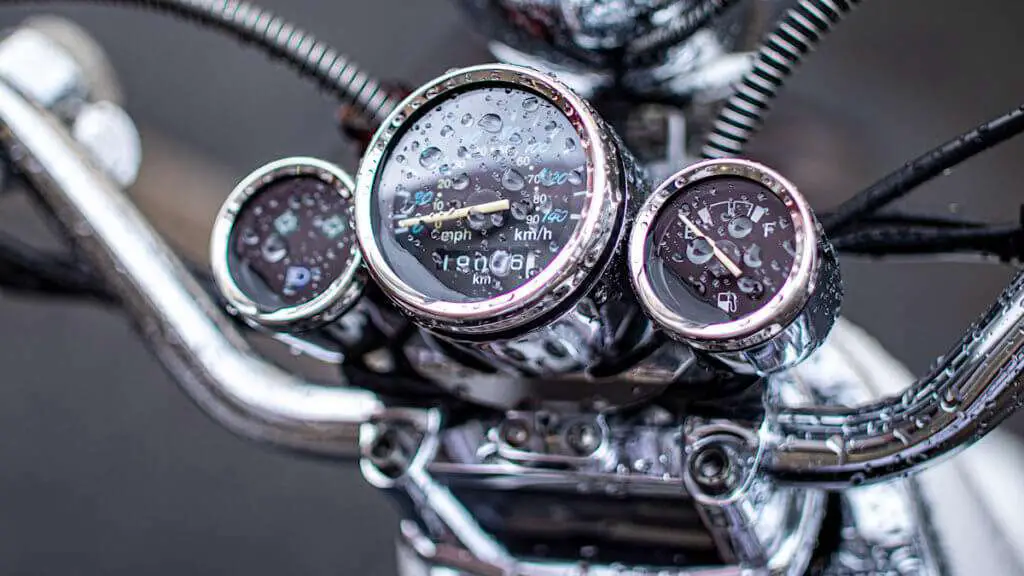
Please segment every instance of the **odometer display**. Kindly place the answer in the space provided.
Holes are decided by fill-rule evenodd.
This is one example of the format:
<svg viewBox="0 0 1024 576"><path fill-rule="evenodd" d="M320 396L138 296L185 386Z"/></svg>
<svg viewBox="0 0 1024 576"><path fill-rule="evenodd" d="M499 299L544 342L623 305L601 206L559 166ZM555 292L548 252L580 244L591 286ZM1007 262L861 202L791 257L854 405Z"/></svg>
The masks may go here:
<svg viewBox="0 0 1024 576"><path fill-rule="evenodd" d="M520 88L496 84L453 93L406 122L408 126L394 138L376 177L371 213L375 236L385 262L412 288L427 298L455 302L475 302L495 298L523 285L550 264L567 243L580 222L588 198L587 157L579 133L563 112L541 95Z"/></svg>

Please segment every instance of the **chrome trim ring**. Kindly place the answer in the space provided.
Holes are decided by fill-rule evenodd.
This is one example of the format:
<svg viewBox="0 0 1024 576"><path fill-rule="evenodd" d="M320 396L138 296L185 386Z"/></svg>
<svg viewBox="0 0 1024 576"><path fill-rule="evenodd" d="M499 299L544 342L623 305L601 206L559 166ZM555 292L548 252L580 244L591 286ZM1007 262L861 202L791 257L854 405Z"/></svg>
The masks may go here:
<svg viewBox="0 0 1024 576"><path fill-rule="evenodd" d="M704 350L723 351L737 351L757 346L780 334L804 309L815 289L820 267L818 247L821 236L818 224L809 205L793 184L774 171L758 163L739 159L718 159L699 162L679 171L660 185L645 202L641 208L629 239L628 260L631 280L640 302L650 317L671 336ZM692 321L677 314L658 298L647 274L645 252L649 233L663 206L684 189L698 182L721 176L733 176L755 181L771 190L786 206L793 222L796 251L793 265L785 282L777 294L760 308L747 316L726 322L709 324Z"/></svg>
<svg viewBox="0 0 1024 576"><path fill-rule="evenodd" d="M624 204L621 161L611 132L586 101L552 76L527 68L509 65L489 64L452 71L429 82L407 97L385 121L372 140L359 168L355 197L357 237L371 274L393 301L425 326L455 335L485 336L513 331L537 321L540 317L566 302L590 279L616 236ZM587 154L587 200L580 222L563 248L550 264L524 284L499 296L476 302L452 302L429 297L409 285L386 261L375 237L373 217L377 176L391 150L389 146L419 114L434 103L477 86L503 85L532 92L545 99L561 111L574 127Z"/></svg>
<svg viewBox="0 0 1024 576"><path fill-rule="evenodd" d="M315 176L329 185L348 203L349 221L353 223L352 191L355 187L352 178L340 168L329 162L309 157L289 157L265 164L248 175L233 189L222 206L215 220L210 243L210 259L213 276L219 290L235 313L251 323L263 326L287 329L291 331L311 328L334 320L352 307L361 295L365 282L365 274L361 268L362 258L358 246L353 246L350 261L340 275L323 292L307 302L271 311L263 311L237 284L229 269L228 254L232 226L241 209L252 196L268 185L281 178L305 175Z"/></svg>

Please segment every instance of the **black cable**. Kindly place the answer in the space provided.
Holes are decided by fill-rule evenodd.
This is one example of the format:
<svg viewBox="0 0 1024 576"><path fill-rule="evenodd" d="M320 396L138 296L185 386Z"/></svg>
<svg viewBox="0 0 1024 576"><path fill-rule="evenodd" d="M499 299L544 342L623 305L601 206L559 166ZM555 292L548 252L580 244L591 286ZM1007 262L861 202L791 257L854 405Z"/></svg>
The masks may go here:
<svg viewBox="0 0 1024 576"><path fill-rule="evenodd" d="M625 58L627 66L637 66L639 61L668 47L674 46L686 40L733 5L737 4L739 0L703 0L687 9L666 25L659 27L630 44Z"/></svg>
<svg viewBox="0 0 1024 576"><path fill-rule="evenodd" d="M0 0L8 4L85 1L100 4L129 5L167 13L232 35L245 43L251 44L263 50L271 56L287 63L302 76L313 80L346 103L352 104L377 123L383 120L393 109L396 103L378 81L369 76L345 56L308 33L264 9L247 2L232 0Z"/></svg>
<svg viewBox="0 0 1024 576"><path fill-rule="evenodd" d="M902 197L918 186L962 162L1024 131L1024 105L981 125L929 151L878 181L842 204L837 210L822 219L822 223L829 235L842 230L857 220Z"/></svg>
<svg viewBox="0 0 1024 576"><path fill-rule="evenodd" d="M836 235L841 236L848 232L855 231L862 226L888 225L893 226L919 226L939 228L974 228L986 226L982 223L949 217L896 213L885 213L873 214L860 220Z"/></svg>
<svg viewBox="0 0 1024 576"><path fill-rule="evenodd" d="M0 286L7 290L23 293L36 293L51 296L84 298L93 300L106 304L114 304L118 301L116 297L94 273L68 255L45 251L27 244L14 237L0 233Z"/></svg>
<svg viewBox="0 0 1024 576"><path fill-rule="evenodd" d="M903 225L899 226L882 226L866 226L860 230L843 234L831 240L836 249L844 253L874 256L958 254L971 253L994 257L1003 262L1020 261L1024 252L1024 229L1019 225L1005 225L947 228L921 227Z"/></svg>

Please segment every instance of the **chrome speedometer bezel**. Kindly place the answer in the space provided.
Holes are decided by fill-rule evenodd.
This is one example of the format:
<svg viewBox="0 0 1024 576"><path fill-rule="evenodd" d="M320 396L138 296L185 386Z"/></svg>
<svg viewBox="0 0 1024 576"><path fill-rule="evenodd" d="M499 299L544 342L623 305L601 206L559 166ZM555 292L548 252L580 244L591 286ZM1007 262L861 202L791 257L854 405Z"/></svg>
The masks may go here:
<svg viewBox="0 0 1024 576"><path fill-rule="evenodd" d="M217 287L233 311L251 324L289 331L300 331L328 323L342 315L353 306L362 294L366 282L362 256L358 246L353 246L350 260L337 278L320 294L306 302L269 311L262 310L238 285L231 273L228 254L232 228L236 218L247 202L262 189L279 179L307 175L320 179L337 191L347 202L348 220L354 224L352 199L355 182L344 170L329 162L309 157L288 157L262 165L240 181L228 196L218 213L212 230L210 246L210 261L213 278Z"/></svg>
<svg viewBox="0 0 1024 576"><path fill-rule="evenodd" d="M820 230L810 206L792 183L770 168L751 161L739 159L716 159L696 163L676 173L656 188L641 208L630 236L627 255L631 281L641 303L651 318L670 335L699 349L714 351L737 351L751 348L767 342L781 333L803 312L815 290L821 264L819 254ZM693 321L683 317L664 304L655 292L646 269L646 252L649 235L663 208L671 199L695 183L722 176L732 176L748 179L763 185L783 202L793 222L795 249L794 262L783 285L775 296L751 314L731 321L710 324Z"/></svg>
<svg viewBox="0 0 1024 576"><path fill-rule="evenodd" d="M395 303L424 325L453 335L486 336L512 331L532 323L561 305L586 283L617 235L615 228L624 205L620 161L614 140L605 124L585 101L554 77L529 68L491 63L452 71L427 83L402 101L376 132L358 170L355 198L357 237L372 276ZM564 246L548 266L521 286L495 297L475 302L447 301L429 297L407 284L385 259L374 233L373 212L378 173L391 151L391 144L406 126L434 104L459 92L470 90L476 85L490 87L503 85L535 93L557 107L573 126L586 153L586 186L588 191L580 221Z"/></svg>

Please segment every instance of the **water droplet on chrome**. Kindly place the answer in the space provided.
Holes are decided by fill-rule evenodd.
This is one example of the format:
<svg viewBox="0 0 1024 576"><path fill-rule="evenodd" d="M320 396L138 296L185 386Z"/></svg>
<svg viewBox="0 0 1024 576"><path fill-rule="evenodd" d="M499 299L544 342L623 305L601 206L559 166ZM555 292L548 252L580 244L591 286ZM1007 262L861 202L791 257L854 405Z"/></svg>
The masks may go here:
<svg viewBox="0 0 1024 576"><path fill-rule="evenodd" d="M503 125L503 122L500 116L492 113L488 113L481 117L477 124L481 128L487 132L496 133L500 131Z"/></svg>
<svg viewBox="0 0 1024 576"><path fill-rule="evenodd" d="M525 179L519 172L514 169L508 169L503 174L501 182L504 188L510 191L520 191L525 185Z"/></svg>
<svg viewBox="0 0 1024 576"><path fill-rule="evenodd" d="M419 163L425 168L432 169L438 165L443 155L440 149L436 147L428 147L420 154Z"/></svg>

